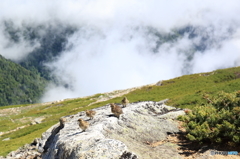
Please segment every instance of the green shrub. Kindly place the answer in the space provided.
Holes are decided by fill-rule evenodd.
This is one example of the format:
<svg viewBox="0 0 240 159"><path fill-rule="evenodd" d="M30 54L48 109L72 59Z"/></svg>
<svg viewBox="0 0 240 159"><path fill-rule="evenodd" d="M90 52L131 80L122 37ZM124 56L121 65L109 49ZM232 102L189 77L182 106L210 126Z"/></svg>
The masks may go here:
<svg viewBox="0 0 240 159"><path fill-rule="evenodd" d="M196 106L192 111L188 111L185 116L180 116L178 119L186 123L185 124L187 134L187 138L192 141L202 142L220 143L227 142L236 144L240 144L240 91L236 92L230 93L221 92L214 96L211 96L207 94L203 95L203 98L207 100L207 104L201 105Z"/></svg>

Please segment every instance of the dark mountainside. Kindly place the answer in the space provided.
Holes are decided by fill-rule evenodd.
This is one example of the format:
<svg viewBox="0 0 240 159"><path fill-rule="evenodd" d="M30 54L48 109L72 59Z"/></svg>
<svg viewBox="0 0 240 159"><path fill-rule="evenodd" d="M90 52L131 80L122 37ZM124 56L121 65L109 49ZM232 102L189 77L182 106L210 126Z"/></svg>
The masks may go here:
<svg viewBox="0 0 240 159"><path fill-rule="evenodd" d="M48 25L49 24L34 26L24 25L20 28L16 26L13 22L6 21L4 24L6 37L9 38L8 40L14 43L18 43L21 39L23 39L31 44L39 43L40 45L31 52L28 55L28 56L23 59L19 61L14 62L18 63L25 68L29 70L39 72L41 76L48 80L53 80L53 78L50 74L50 70L47 68L45 64L52 61L62 52L66 49L67 39L69 36L73 34L75 29L73 27L61 25L62 24L57 24L56 26Z"/></svg>
<svg viewBox="0 0 240 159"><path fill-rule="evenodd" d="M39 97L42 93L43 92L46 85L46 80L40 76L37 72L30 71L22 67L21 66L6 59L0 55L0 106L11 105L20 104L33 103L37 102Z"/></svg>
<svg viewBox="0 0 240 159"><path fill-rule="evenodd" d="M13 61L31 72L32 78L38 80L33 84L38 86L23 87L22 84L16 87L15 81L11 80L1 79L4 81L8 81L8 87L1 86L2 92L0 106L28 103L35 103L41 96L46 83L45 81L53 82L57 85L61 85L68 89L73 89L74 87L72 84L62 80L61 78L54 76L54 68L47 67L49 66L47 65L55 60L66 50L71 50L74 44L72 44L67 40L77 32L82 32L84 35L84 26L79 28L65 24L57 23L39 25L21 24L20 27L11 21L5 21L1 23L4 28L5 35L10 44L8 45L16 44L22 41L28 42L31 45L39 44L26 57L18 61ZM170 43L173 45L177 44L179 40L185 36L190 40L201 39L194 43L191 50L180 50L179 53L185 57L183 66L181 70L181 74L191 74L193 57L196 52L204 54L204 51L213 47L220 47L220 42L230 38L235 31L234 29L230 28L228 29L229 33L220 37L212 36L216 31L213 25L207 28L200 26L192 26L190 25L179 28L175 28L170 32L161 32L152 27L137 27L136 30L144 31L146 38L149 36L153 36L157 39L156 44L152 46L152 53L155 54L159 53L157 50L166 43ZM25 85L32 85L32 80L23 81ZM2 66L0 71L8 72ZM1 83L2 86L7 84Z"/></svg>
<svg viewBox="0 0 240 159"><path fill-rule="evenodd" d="M39 42L41 46L34 50L25 58L20 61L12 61L8 60L1 56L1 64L0 73L1 75L0 106L35 103L38 102L43 93L44 89L49 81L53 81L57 84L61 83L49 73L52 71L46 67L44 64L51 61L55 58L65 49L65 45L69 34L73 33L73 29L69 27L65 28L60 26L57 28L53 28L50 26L38 26L34 27L28 26L23 26L22 28L18 28L14 26L13 22L5 22L4 24L6 37L13 43L19 43L23 39L34 45L34 43ZM68 85L64 83L63 85ZM44 32L44 34L41 33Z"/></svg>

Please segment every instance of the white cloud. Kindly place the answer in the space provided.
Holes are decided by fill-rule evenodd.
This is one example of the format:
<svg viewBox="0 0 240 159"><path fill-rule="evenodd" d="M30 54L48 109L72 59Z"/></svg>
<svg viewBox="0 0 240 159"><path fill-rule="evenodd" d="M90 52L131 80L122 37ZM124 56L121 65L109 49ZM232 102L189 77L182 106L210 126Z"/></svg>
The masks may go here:
<svg viewBox="0 0 240 159"><path fill-rule="evenodd" d="M60 86L49 85L44 96L43 101L55 100L63 98L76 97L114 90L127 88L156 82L163 79L167 79L182 75L184 72L194 73L229 67L238 66L240 65L239 33L234 31L239 30L240 20L240 0L221 1L215 0L197 0L193 1L185 0L172 0L168 1L162 0L70 0L43 0L39 1L35 0L10 0L1 2L0 7L0 22L6 20L11 19L17 27L21 28L23 24L40 25L51 25L55 27L60 24L73 26L78 29L68 40L68 44L73 46L72 49L68 50L61 54L55 62L46 65L56 71L52 72L62 81L72 86L70 90ZM0 26L0 53L9 58L16 60L25 56L39 45L32 46L26 41L23 38L20 43L12 45L11 47L5 47L9 42L6 38ZM158 37L152 33L150 34L147 28L153 28L157 31L166 35L171 34L173 29L187 26L200 26L194 31L198 36L190 39L187 33L176 41L165 43L153 51L157 46ZM203 37L210 39L208 43L206 43L207 49L196 53L190 57L190 54L194 52L194 45L198 45L202 40L204 43ZM191 57L192 61L186 62ZM234 30L231 35L230 30Z"/></svg>
<svg viewBox="0 0 240 159"><path fill-rule="evenodd" d="M1 33L0 31L0 54L4 56L5 58L10 59L14 61L19 61L26 57L28 54L36 48L40 46L38 42L34 42L34 44L30 44L30 42L29 41L25 41L20 35L19 41L16 43L13 42L9 40L10 39L5 37L3 32Z"/></svg>
<svg viewBox="0 0 240 159"><path fill-rule="evenodd" d="M211 49L203 53L197 52L199 53L195 54L193 64L193 73L206 72L212 71L216 69L219 69L232 67L239 66L240 64L240 48L239 50L240 43L240 39L234 39L224 43L224 44L221 48L217 49Z"/></svg>

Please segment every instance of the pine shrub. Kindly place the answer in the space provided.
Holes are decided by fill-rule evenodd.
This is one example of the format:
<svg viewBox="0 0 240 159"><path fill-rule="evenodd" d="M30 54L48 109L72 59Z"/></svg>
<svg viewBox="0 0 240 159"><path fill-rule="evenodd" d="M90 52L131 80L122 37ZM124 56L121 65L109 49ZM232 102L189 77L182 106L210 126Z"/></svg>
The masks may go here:
<svg viewBox="0 0 240 159"><path fill-rule="evenodd" d="M240 143L240 91L232 93L220 92L216 96L211 96L207 94L203 95L203 98L207 100L207 104L195 106L192 111L185 111L186 115L178 117L178 119L186 123L184 125L187 132L187 138L192 141L196 141L201 143L205 142L218 143L223 143L227 142L235 145Z"/></svg>

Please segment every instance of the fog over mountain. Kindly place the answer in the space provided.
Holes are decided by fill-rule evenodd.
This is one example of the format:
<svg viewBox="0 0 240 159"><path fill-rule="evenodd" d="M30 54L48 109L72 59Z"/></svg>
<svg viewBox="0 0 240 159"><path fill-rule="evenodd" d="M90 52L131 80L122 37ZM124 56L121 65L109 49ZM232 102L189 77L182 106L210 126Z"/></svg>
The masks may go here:
<svg viewBox="0 0 240 159"><path fill-rule="evenodd" d="M173 0L169 1L159 0L70 0L21 0L3 0L0 4L0 54L18 63L22 63L32 59L34 55L38 54L38 62L32 62L33 66L38 64L50 70L50 74L55 77L56 82L51 82L42 98L42 101L51 101L60 99L77 97L115 90L128 88L152 83L162 80L168 79L187 74L212 71L217 69L240 66L240 0L223 1L215 0L197 0L193 1L185 0Z"/></svg>

